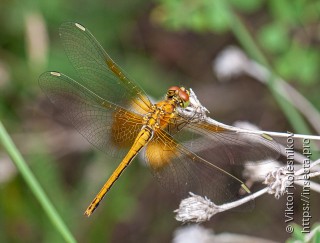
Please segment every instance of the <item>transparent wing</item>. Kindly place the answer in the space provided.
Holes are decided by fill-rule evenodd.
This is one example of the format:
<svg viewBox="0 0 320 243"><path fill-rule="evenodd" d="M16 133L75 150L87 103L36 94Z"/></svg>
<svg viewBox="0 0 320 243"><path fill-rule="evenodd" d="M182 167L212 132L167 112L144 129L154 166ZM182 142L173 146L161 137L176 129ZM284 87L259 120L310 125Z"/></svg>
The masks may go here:
<svg viewBox="0 0 320 243"><path fill-rule="evenodd" d="M40 76L39 81L40 86L53 104L62 111L66 119L70 121L73 126L92 144L99 149L113 156L122 157L126 154L140 130L142 126L142 116L124 109L104 99L93 91L63 74L56 72L45 72Z"/></svg>
<svg viewBox="0 0 320 243"><path fill-rule="evenodd" d="M155 133L153 140L148 143L145 151L145 155L147 163L152 172L159 182L166 188L182 197L187 197L188 193L192 192L198 195L205 196L209 198L217 204L221 204L227 202L237 199L243 196L240 192L243 187L243 182L233 175L229 173L223 165L219 166L210 161L206 160L189 150L184 145L180 145L175 141L168 134L163 131Z"/></svg>
<svg viewBox="0 0 320 243"><path fill-rule="evenodd" d="M127 109L140 113L145 113L149 110L151 103L144 91L131 79L125 73L110 57L104 50L89 30L77 23L63 23L60 28L60 35L67 55L70 61L79 74L79 82L98 95L102 98Z"/></svg>
<svg viewBox="0 0 320 243"><path fill-rule="evenodd" d="M229 164L242 164L250 162L262 162L269 159L277 159L280 155L280 151L278 143L271 138L270 136L254 134L243 131L228 130L224 127L217 125L210 124L205 121L195 121L191 118L187 119L177 115L171 119L165 131L181 143L182 142L191 151L195 153L200 153L202 150L207 152L201 156L212 158L216 160L227 162ZM210 153L210 151L214 151L215 153ZM216 157L215 154L219 154Z"/></svg>
<svg viewBox="0 0 320 243"><path fill-rule="evenodd" d="M280 149L278 143L269 136L265 135L252 134L247 132L228 130L222 127L210 124L204 121L200 122L194 123L189 123L185 126L185 130L176 134L177 139L182 138L187 136L193 138L192 140L188 140L185 144L190 150L201 154L202 158L218 161L222 161L232 165L242 165L245 163L262 163L271 160L275 160L279 158L280 154Z"/></svg>
<svg viewBox="0 0 320 243"><path fill-rule="evenodd" d="M279 149L277 143L261 136L224 130L220 127L210 126L210 128L201 123L195 125L187 123L182 131L177 132L174 139L166 132L162 130L158 130L154 135L154 139L148 143L145 153L146 161L151 170L160 183L170 190L186 197L188 192L192 192L209 198L217 204L220 204L238 199L244 196L243 185L242 176L243 164L247 162L260 161L268 159L275 159L279 157Z"/></svg>

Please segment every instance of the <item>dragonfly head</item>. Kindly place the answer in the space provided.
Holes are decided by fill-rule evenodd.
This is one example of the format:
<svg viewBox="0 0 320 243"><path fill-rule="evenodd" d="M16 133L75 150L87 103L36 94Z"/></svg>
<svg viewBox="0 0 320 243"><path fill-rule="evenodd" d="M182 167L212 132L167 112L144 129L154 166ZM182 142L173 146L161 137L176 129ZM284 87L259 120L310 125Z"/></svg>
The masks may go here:
<svg viewBox="0 0 320 243"><path fill-rule="evenodd" d="M183 87L173 86L168 89L166 96L168 100L172 100L176 102L180 107L185 108L190 104L189 98L190 94L189 90L188 90Z"/></svg>

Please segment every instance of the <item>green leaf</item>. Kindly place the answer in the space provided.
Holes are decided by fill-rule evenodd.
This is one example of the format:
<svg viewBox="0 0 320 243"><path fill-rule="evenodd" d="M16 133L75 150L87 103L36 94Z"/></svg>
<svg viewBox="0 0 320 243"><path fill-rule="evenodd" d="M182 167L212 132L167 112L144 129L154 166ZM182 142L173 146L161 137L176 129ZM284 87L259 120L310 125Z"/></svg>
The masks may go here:
<svg viewBox="0 0 320 243"><path fill-rule="evenodd" d="M230 0L229 2L236 7L236 8L245 12L251 13L258 10L262 5L265 2L261 0L240 0L242 1L236 0Z"/></svg>
<svg viewBox="0 0 320 243"><path fill-rule="evenodd" d="M208 23L205 18L203 14L200 12L198 12L190 16L190 18L191 24L195 30L201 31L207 29L208 29Z"/></svg>
<svg viewBox="0 0 320 243"><path fill-rule="evenodd" d="M228 30L230 25L231 19L230 13L228 7L223 1L219 1L218 0L214 1L206 1L205 11L206 17L208 21L208 27L212 30L218 32L222 32Z"/></svg>
<svg viewBox="0 0 320 243"><path fill-rule="evenodd" d="M304 241L305 234L302 233L302 227L297 224L294 224L293 226L294 230L292 234L293 238L296 240Z"/></svg>
<svg viewBox="0 0 320 243"><path fill-rule="evenodd" d="M276 68L281 75L287 79L294 79L301 82L305 84L309 84L313 83L317 81L318 71L318 67L320 60L319 55L319 51L312 49L305 50L305 49L297 44L295 44L286 54L276 60L275 63Z"/></svg>
<svg viewBox="0 0 320 243"><path fill-rule="evenodd" d="M305 54L300 62L301 66L300 75L299 74L300 79L303 83L308 84L313 83L317 81L318 72L319 56L319 52L316 52L308 51L303 54Z"/></svg>
<svg viewBox="0 0 320 243"><path fill-rule="evenodd" d="M275 0L272 0L268 1L270 8L271 12L276 20L280 22L285 23L295 24L300 22L302 13L303 13L303 5L301 5L301 1L293 0L281 0L283 1Z"/></svg>
<svg viewBox="0 0 320 243"><path fill-rule="evenodd" d="M287 29L282 25L278 23L271 23L273 24L266 25L262 28L258 34L258 38L262 46L267 50L274 53L280 53L285 51L288 47L290 43L290 40L288 36Z"/></svg>

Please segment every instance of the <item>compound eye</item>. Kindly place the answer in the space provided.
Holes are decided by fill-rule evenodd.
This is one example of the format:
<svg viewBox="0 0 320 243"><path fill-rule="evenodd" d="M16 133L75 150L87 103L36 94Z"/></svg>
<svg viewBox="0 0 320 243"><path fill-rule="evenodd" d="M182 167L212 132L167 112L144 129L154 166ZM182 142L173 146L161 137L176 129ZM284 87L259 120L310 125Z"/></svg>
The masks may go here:
<svg viewBox="0 0 320 243"><path fill-rule="evenodd" d="M180 90L179 93L179 97L185 102L189 101L189 95L186 91Z"/></svg>
<svg viewBox="0 0 320 243"><path fill-rule="evenodd" d="M180 89L179 94L179 96L182 102L182 105L180 105L184 108L185 108L190 104L188 91L183 88L184 89Z"/></svg>
<svg viewBox="0 0 320 243"><path fill-rule="evenodd" d="M181 90L187 93L188 96L190 96L190 91L188 90L184 87L180 87L180 91Z"/></svg>
<svg viewBox="0 0 320 243"><path fill-rule="evenodd" d="M168 91L169 92L176 92L180 90L180 87L176 86L173 86L169 88Z"/></svg>
<svg viewBox="0 0 320 243"><path fill-rule="evenodd" d="M167 98L171 99L171 98L177 94L178 94L178 93L180 89L178 86L173 86L169 88L167 92Z"/></svg>
<svg viewBox="0 0 320 243"><path fill-rule="evenodd" d="M168 88L169 92L171 90L180 90L180 87L176 86L170 86L172 87Z"/></svg>

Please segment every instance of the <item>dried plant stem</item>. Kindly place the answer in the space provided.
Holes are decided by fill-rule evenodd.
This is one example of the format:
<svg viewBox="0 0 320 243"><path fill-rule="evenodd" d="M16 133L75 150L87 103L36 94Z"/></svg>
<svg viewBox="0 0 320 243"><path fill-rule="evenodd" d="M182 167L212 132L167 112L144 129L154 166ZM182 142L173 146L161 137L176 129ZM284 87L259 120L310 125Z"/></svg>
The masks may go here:
<svg viewBox="0 0 320 243"><path fill-rule="evenodd" d="M244 129L231 126L221 123L209 117L206 117L206 121L211 124L216 125L220 127L225 128L229 130L233 130L238 132L242 132L254 134L258 134L260 135L265 134L269 135L273 137L288 137L289 134L287 133L273 132L269 131L253 130ZM313 135L295 134L292 136L295 138L307 139L314 140L320 140L320 136Z"/></svg>
<svg viewBox="0 0 320 243"><path fill-rule="evenodd" d="M190 192L190 197L183 199L180 204L178 209L173 212L177 212L176 220L183 222L202 222L210 220L211 217L218 213L237 207L257 198L266 193L274 194L277 199L286 193L286 186L288 183L289 178L286 172L285 166L280 168L269 173L266 177L265 183L268 186L254 193L236 201L231 202L220 205L217 205L213 202L208 199ZM299 177L300 169L294 173L295 176L294 183L301 186L305 186L300 175ZM314 191L320 193L320 185L310 180L310 184L309 188ZM309 173L309 178L319 176L319 172ZM313 162L310 167L315 166L320 163L320 160L316 160L318 161Z"/></svg>

